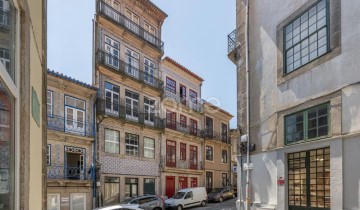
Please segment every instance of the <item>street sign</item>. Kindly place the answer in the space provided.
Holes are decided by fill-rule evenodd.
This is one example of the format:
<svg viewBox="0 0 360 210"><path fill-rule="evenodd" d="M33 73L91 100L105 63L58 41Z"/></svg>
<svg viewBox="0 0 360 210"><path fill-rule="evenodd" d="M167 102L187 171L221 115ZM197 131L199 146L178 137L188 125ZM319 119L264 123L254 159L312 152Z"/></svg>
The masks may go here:
<svg viewBox="0 0 360 210"><path fill-rule="evenodd" d="M237 171L237 166L233 166L233 172L236 173Z"/></svg>
<svg viewBox="0 0 360 210"><path fill-rule="evenodd" d="M249 165L246 163L244 163L244 168L245 172L247 170L252 170L254 166L253 167L253 163L249 163Z"/></svg>

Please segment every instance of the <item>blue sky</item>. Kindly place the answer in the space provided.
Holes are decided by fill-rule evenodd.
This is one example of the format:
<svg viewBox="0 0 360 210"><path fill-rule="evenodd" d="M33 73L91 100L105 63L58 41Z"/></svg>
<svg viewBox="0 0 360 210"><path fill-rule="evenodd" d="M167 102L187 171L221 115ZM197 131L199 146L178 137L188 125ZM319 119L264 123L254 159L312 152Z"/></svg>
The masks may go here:
<svg viewBox="0 0 360 210"><path fill-rule="evenodd" d="M152 0L155 4L168 14L162 29L162 39L165 43L165 56L169 56L194 72L200 76L205 80L202 87L202 98L205 99L217 98L220 103L220 107L231 113L234 117L230 124L232 128L236 128L236 71L235 66L227 57L227 36L231 31L235 29L235 0ZM48 0L48 67L52 69L88 83L92 83L92 58L91 54L92 50L92 22L95 12L95 0Z"/></svg>

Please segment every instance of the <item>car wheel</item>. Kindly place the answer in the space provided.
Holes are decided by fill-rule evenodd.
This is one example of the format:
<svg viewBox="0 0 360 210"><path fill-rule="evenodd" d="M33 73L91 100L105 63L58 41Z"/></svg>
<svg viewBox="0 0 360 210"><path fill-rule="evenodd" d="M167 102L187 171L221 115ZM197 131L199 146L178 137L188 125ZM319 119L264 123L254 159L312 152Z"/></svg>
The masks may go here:
<svg viewBox="0 0 360 210"><path fill-rule="evenodd" d="M152 210L163 210L161 208L157 207Z"/></svg>
<svg viewBox="0 0 360 210"><path fill-rule="evenodd" d="M223 198L221 196L219 199L219 202L223 202Z"/></svg>
<svg viewBox="0 0 360 210"><path fill-rule="evenodd" d="M205 207L206 205L206 201L202 201L201 204L202 207Z"/></svg>
<svg viewBox="0 0 360 210"><path fill-rule="evenodd" d="M177 205L177 210L182 210L183 208L180 204L178 207Z"/></svg>

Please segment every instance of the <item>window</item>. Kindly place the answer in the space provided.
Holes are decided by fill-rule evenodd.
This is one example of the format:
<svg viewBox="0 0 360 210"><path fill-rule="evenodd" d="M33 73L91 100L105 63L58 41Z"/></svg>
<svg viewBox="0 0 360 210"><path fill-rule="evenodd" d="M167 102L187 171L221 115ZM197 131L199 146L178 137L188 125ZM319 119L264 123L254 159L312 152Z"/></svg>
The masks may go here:
<svg viewBox="0 0 360 210"><path fill-rule="evenodd" d="M188 178L186 177L179 177L178 186L178 190L187 188L188 186Z"/></svg>
<svg viewBox="0 0 360 210"><path fill-rule="evenodd" d="M191 186L190 187L192 188L197 187L197 178L193 177L191 179Z"/></svg>
<svg viewBox="0 0 360 210"><path fill-rule="evenodd" d="M144 115L145 119L145 123L153 125L154 124L154 120L155 104L155 100L150 99L146 97L144 97L144 107L145 117Z"/></svg>
<svg viewBox="0 0 360 210"><path fill-rule="evenodd" d="M213 136L213 119L209 117L206 116L205 120L206 132L206 136L210 138L214 137Z"/></svg>
<svg viewBox="0 0 360 210"><path fill-rule="evenodd" d="M144 60L144 70L145 68L144 74L144 78L145 82L149 83L150 84L155 84L155 78L154 80L155 70L155 63L146 58Z"/></svg>
<svg viewBox="0 0 360 210"><path fill-rule="evenodd" d="M222 173L222 185L224 186L228 186L228 182L227 173Z"/></svg>
<svg viewBox="0 0 360 210"><path fill-rule="evenodd" d="M187 127L187 117L183 115L180 114L180 127L184 129L188 128Z"/></svg>
<svg viewBox="0 0 360 210"><path fill-rule="evenodd" d="M206 160L213 161L213 147L211 146L206 145Z"/></svg>
<svg viewBox="0 0 360 210"><path fill-rule="evenodd" d="M229 143L228 140L228 129L226 124L222 123L221 124L222 139L222 141L225 143Z"/></svg>
<svg viewBox="0 0 360 210"><path fill-rule="evenodd" d="M144 27L146 32L144 34L144 38L148 41L153 44L157 44L156 39L156 29L146 22L145 21Z"/></svg>
<svg viewBox="0 0 360 210"><path fill-rule="evenodd" d="M117 69L119 69L119 50L120 52L119 45L120 47L119 42L116 41L112 39L107 36L105 36L105 46L104 44L106 55L106 64Z"/></svg>
<svg viewBox="0 0 360 210"><path fill-rule="evenodd" d="M157 194L155 192L155 179L151 178L145 178L144 181L144 195L153 195Z"/></svg>
<svg viewBox="0 0 360 210"><path fill-rule="evenodd" d="M328 136L329 130L329 104L325 104L303 111L289 115L285 117L285 138L286 144L294 143L305 140L309 140L318 138Z"/></svg>
<svg viewBox="0 0 360 210"><path fill-rule="evenodd" d="M86 194L82 193L71 193L70 196L70 210L86 210Z"/></svg>
<svg viewBox="0 0 360 210"><path fill-rule="evenodd" d="M186 87L182 85L180 85L180 99L182 104L186 105Z"/></svg>
<svg viewBox="0 0 360 210"><path fill-rule="evenodd" d="M126 154L129 155L134 156L138 156L139 154L139 148L138 150L139 144L139 136L134 134L126 133L125 143L126 147Z"/></svg>
<svg viewBox="0 0 360 210"><path fill-rule="evenodd" d="M119 115L119 97L120 87L110 83L106 82L105 83L105 91L106 109L106 113L117 115Z"/></svg>
<svg viewBox="0 0 360 210"><path fill-rule="evenodd" d="M322 208L330 209L331 205L330 188L330 148L315 149L317 150L306 151L288 154L288 193L289 209L295 209L301 207L305 209L324 209Z"/></svg>
<svg viewBox="0 0 360 210"><path fill-rule="evenodd" d="M60 210L60 194L47 194L47 210Z"/></svg>
<svg viewBox="0 0 360 210"><path fill-rule="evenodd" d="M138 196L138 179L136 178L125 178L125 197L134 197Z"/></svg>
<svg viewBox="0 0 360 210"><path fill-rule="evenodd" d="M131 76L137 78L139 77L139 54L135 52L128 48L126 48L125 55L127 65L126 66L126 73Z"/></svg>
<svg viewBox="0 0 360 210"><path fill-rule="evenodd" d="M10 73L10 56L9 51L8 49L0 48L0 63L4 66L6 70ZM1 14L0 17L2 17ZM2 0L1 2L3 2Z"/></svg>
<svg viewBox="0 0 360 210"><path fill-rule="evenodd" d="M176 130L176 114L175 112L171 112L167 110L166 113L166 127L172 129Z"/></svg>
<svg viewBox="0 0 360 210"><path fill-rule="evenodd" d="M138 118L139 99L139 94L133 92L128 90L126 90L126 116L128 119L137 120Z"/></svg>
<svg viewBox="0 0 360 210"><path fill-rule="evenodd" d="M180 143L180 160L186 160L186 144L182 143Z"/></svg>
<svg viewBox="0 0 360 210"><path fill-rule="evenodd" d="M213 173L208 171L206 173L206 186L207 190L211 190L213 187Z"/></svg>
<svg viewBox="0 0 360 210"><path fill-rule="evenodd" d="M51 146L49 143L47 146L47 164L48 166L51 165Z"/></svg>
<svg viewBox="0 0 360 210"><path fill-rule="evenodd" d="M52 116L53 114L53 92L49 90L47 90L47 112L48 116Z"/></svg>
<svg viewBox="0 0 360 210"><path fill-rule="evenodd" d="M146 158L150 158L154 159L155 157L155 139L153 139L145 137L144 140L144 157Z"/></svg>
<svg viewBox="0 0 360 210"><path fill-rule="evenodd" d="M227 154L227 150L222 150L222 163L227 163L228 162L227 159L228 159Z"/></svg>
<svg viewBox="0 0 360 210"><path fill-rule="evenodd" d="M72 97L69 96L65 96L65 112L66 120L65 131L70 133L74 133L84 135L85 133L85 101Z"/></svg>
<svg viewBox="0 0 360 210"><path fill-rule="evenodd" d="M127 9L126 12L126 17L129 19L125 19L125 25L129 30L138 35L139 35L139 23L140 21L139 16L135 15L134 13Z"/></svg>
<svg viewBox="0 0 360 210"><path fill-rule="evenodd" d="M105 130L105 152L110 153L119 154L119 140L120 142L119 136L119 132L114 130L106 129Z"/></svg>
<svg viewBox="0 0 360 210"><path fill-rule="evenodd" d="M328 9L328 0L321 0L310 8L304 13L299 17L286 26L284 28L284 46L285 68L285 74L289 73L328 52L329 50L329 31L328 24L329 20Z"/></svg>
<svg viewBox="0 0 360 210"><path fill-rule="evenodd" d="M14 127L14 123L13 125L15 119L14 114L14 107L15 101L10 92L5 86L2 80L0 78L0 143L1 147L0 152L0 158L1 162L0 169L0 206L10 207L8 208L13 210L13 203L14 191L15 187L12 181L15 177L15 172L14 163L15 157L13 151L15 150L14 143L14 132L13 134Z"/></svg>
<svg viewBox="0 0 360 210"><path fill-rule="evenodd" d="M197 168L198 164L197 166L198 156L198 150L197 146L190 145L190 169L195 169L195 170L199 168Z"/></svg>
<svg viewBox="0 0 360 210"><path fill-rule="evenodd" d="M194 91L190 89L189 92L189 96L190 102L194 103L192 104L197 104L197 92Z"/></svg>
<svg viewBox="0 0 360 210"><path fill-rule="evenodd" d="M128 18L135 23L139 25L139 17L129 10L127 8L126 13L127 18Z"/></svg>
<svg viewBox="0 0 360 210"><path fill-rule="evenodd" d="M120 188L119 183L120 185L120 181L118 177L105 177L104 186L104 205L108 205L117 204L120 202L119 195L120 197L120 191L119 193Z"/></svg>
<svg viewBox="0 0 360 210"><path fill-rule="evenodd" d="M196 136L197 136L198 132L197 134L198 126L197 121L193 119L190 119L190 134Z"/></svg>
<svg viewBox="0 0 360 210"><path fill-rule="evenodd" d="M166 143L166 166L169 167L176 167L176 142L174 141L167 140Z"/></svg>
<svg viewBox="0 0 360 210"><path fill-rule="evenodd" d="M170 93L176 94L176 81L168 77L166 77L166 91Z"/></svg>

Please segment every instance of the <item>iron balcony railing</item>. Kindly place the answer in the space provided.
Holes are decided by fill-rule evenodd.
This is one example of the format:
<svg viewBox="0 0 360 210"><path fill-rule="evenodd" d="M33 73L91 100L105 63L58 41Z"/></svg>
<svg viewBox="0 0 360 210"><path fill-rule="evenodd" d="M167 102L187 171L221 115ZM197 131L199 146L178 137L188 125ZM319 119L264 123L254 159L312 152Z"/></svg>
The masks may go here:
<svg viewBox="0 0 360 210"><path fill-rule="evenodd" d="M235 30L231 32L228 36L228 53L232 51L234 49L235 49L237 41L236 38L236 28Z"/></svg>
<svg viewBox="0 0 360 210"><path fill-rule="evenodd" d="M182 104L190 108L195 111L202 113L204 105L203 104L203 100L196 99L196 101L193 101L195 100L188 97L181 97L180 94L174 94L173 92L166 90L165 89L164 96L166 98L168 98L172 100L178 102L176 103Z"/></svg>
<svg viewBox="0 0 360 210"><path fill-rule="evenodd" d="M203 137L206 139L210 139L216 141L222 142L227 144L231 144L231 140L230 136L226 135L228 134L220 133L206 129L204 130L203 131Z"/></svg>
<svg viewBox="0 0 360 210"><path fill-rule="evenodd" d="M0 10L0 27L7 29L10 29L10 13L6 11Z"/></svg>
<svg viewBox="0 0 360 210"><path fill-rule="evenodd" d="M107 101L103 99L98 99L97 102L97 110L98 114L113 117L119 119L128 121L154 128L159 129L164 129L164 119L155 116L155 114L149 113L143 113L141 112L137 109L128 108L118 103L114 103Z"/></svg>
<svg viewBox="0 0 360 210"><path fill-rule="evenodd" d="M168 119L164 121L166 122L166 127L167 128L181 132L187 134L198 137L202 137L202 131L192 126L185 124L187 123L176 122L172 122L172 121Z"/></svg>
<svg viewBox="0 0 360 210"><path fill-rule="evenodd" d="M164 51L164 43L157 37L147 31L139 25L128 18L123 14L113 8L109 5L107 4L103 1L99 0L97 4L97 12L101 14L110 20L114 22L128 31L132 33L161 52L162 54Z"/></svg>
<svg viewBox="0 0 360 210"><path fill-rule="evenodd" d="M48 115L47 129L51 130L58 131L72 134L82 136L90 137L94 137L94 130L93 123L91 123L84 121L76 121L72 119L68 119L65 117L53 115Z"/></svg>
<svg viewBox="0 0 360 210"><path fill-rule="evenodd" d="M49 180L52 179L57 179L76 180L86 180L91 179L91 174L89 170L82 166L65 166L61 165L59 166L55 166L49 165L51 166L47 166L47 177Z"/></svg>
<svg viewBox="0 0 360 210"><path fill-rule="evenodd" d="M202 170L204 169L204 162L202 161L198 161L195 159L190 159L184 160L182 159L169 156L162 156L161 159L161 166L164 167L174 168L183 169Z"/></svg>
<svg viewBox="0 0 360 210"><path fill-rule="evenodd" d="M106 52L99 50L97 52L97 63L105 66L115 71L116 72L134 79L146 85L148 85L157 89L161 91L163 90L163 81L156 77L158 76L147 72L142 71L132 65L120 60L119 58Z"/></svg>

